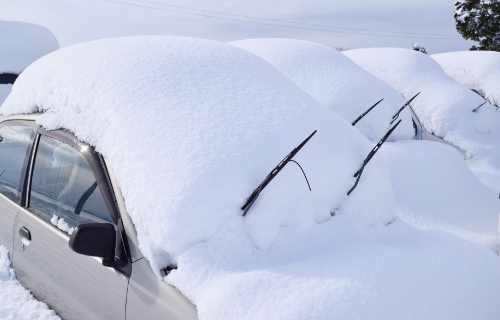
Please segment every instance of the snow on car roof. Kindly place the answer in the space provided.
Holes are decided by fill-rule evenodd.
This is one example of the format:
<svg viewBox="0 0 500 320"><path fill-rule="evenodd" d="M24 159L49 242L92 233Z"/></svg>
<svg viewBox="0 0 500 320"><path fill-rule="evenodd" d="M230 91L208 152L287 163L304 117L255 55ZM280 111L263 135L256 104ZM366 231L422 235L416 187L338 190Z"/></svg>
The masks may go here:
<svg viewBox="0 0 500 320"><path fill-rule="evenodd" d="M478 92L490 102L498 107L500 106L500 53L491 51L464 51L462 52L452 52L433 55L431 57L438 62L447 74L461 84Z"/></svg>
<svg viewBox="0 0 500 320"><path fill-rule="evenodd" d="M401 94L382 81L354 63L339 52L330 47L313 42L291 39L274 39L253 39L230 42L230 44L249 51L257 55L270 63L289 78L302 89L325 105L339 114L351 123L370 107L382 98L385 100L356 124L356 128L371 140L379 140L389 128L391 119L406 102ZM409 110L405 110L399 117L404 120L391 137L391 140L400 139L410 139L415 135ZM408 99L412 97L404 95Z"/></svg>
<svg viewBox="0 0 500 320"><path fill-rule="evenodd" d="M500 112L493 106L488 103L483 104L485 100L447 75L436 61L425 54L408 49L392 48L373 48L346 51L344 54L366 69L392 86L402 94L409 95L415 92L422 92L413 102L412 106L424 128L428 131L440 137L465 151L469 166L481 181L498 192L500 191Z"/></svg>
<svg viewBox="0 0 500 320"><path fill-rule="evenodd" d="M272 244L282 226L292 226L307 229L316 223L328 220L336 211L357 216L363 224L386 223L393 220L392 193L387 171L376 156L365 171L357 189L347 198L346 193L355 182L353 175L359 168L372 146L367 139L342 118L302 91L273 67L253 54L230 45L208 40L161 36L120 38L95 41L64 48L44 57L25 70L17 80L10 95L0 110L4 114L32 113L41 110L46 112L36 121L47 129L68 128L81 139L93 145L110 161L126 202L127 209L137 229L141 250L157 271L190 247L211 237L229 217L242 215L240 208L251 193L280 161L314 130L319 131L296 157L306 173L312 188L310 193L300 168L294 164L288 165L265 190L242 222L256 247L267 248Z"/></svg>
<svg viewBox="0 0 500 320"><path fill-rule="evenodd" d="M0 73L10 73L19 74L29 65L34 61L47 54L60 48L57 39L49 30L42 26L30 23L13 21L4 21L0 20Z"/></svg>

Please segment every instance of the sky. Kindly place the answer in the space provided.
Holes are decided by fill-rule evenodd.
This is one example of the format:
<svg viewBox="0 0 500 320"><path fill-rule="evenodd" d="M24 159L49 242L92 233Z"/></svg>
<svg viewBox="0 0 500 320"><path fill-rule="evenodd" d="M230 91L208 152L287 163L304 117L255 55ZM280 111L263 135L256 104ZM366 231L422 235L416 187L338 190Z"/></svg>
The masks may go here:
<svg viewBox="0 0 500 320"><path fill-rule="evenodd" d="M453 15L455 0L423 0L413 1L377 0L255 0L249 1L199 0L0 0L0 19L30 22L45 26L55 34L61 46L110 37L159 34L206 38L225 42L240 39L277 37L310 40L334 47L349 48L380 47L397 47L410 48L415 42L425 47L429 53L467 50L474 42L464 40L456 31Z"/></svg>

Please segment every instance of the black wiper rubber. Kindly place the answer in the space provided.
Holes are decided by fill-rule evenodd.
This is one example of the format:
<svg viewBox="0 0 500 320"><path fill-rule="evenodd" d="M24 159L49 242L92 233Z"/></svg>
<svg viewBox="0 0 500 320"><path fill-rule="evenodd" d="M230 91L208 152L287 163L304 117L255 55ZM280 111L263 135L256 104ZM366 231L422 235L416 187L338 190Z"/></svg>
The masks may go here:
<svg viewBox="0 0 500 320"><path fill-rule="evenodd" d="M274 178L285 166L288 162L292 161L292 159L302 148L316 133L318 131L316 130L308 137L298 146L294 149L270 172L264 180L252 193L245 203L241 208L241 210L244 210L243 215L244 217L246 214L262 191ZM309 188L310 189L309 183L306 176L306 180ZM305 177L305 174L299 164L299 166L301 169Z"/></svg>
<svg viewBox="0 0 500 320"><path fill-rule="evenodd" d="M353 187L347 192L348 197L357 186L361 176L365 167L380 148L383 144L393 132L396 128L401 122L402 120L400 119L384 136L375 146L370 152L366 158L365 159L361 167L354 175L354 177L357 177L356 181Z"/></svg>
<svg viewBox="0 0 500 320"><path fill-rule="evenodd" d="M358 121L359 122L363 117L364 117L374 108L385 99L383 98L380 100L372 106L357 118L352 124L354 127Z"/></svg>

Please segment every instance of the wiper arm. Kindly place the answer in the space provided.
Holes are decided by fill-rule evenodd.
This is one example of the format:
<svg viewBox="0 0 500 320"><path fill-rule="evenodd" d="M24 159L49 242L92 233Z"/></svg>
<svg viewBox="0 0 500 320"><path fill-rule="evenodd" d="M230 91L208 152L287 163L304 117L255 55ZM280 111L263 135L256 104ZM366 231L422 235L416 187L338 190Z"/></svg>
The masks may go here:
<svg viewBox="0 0 500 320"><path fill-rule="evenodd" d="M384 98L380 100L372 106L357 118L352 124L354 127L357 122L358 122L364 117L374 108L380 103L384 100Z"/></svg>
<svg viewBox="0 0 500 320"><path fill-rule="evenodd" d="M365 167L380 148L401 122L402 120L400 119L384 136L375 146L370 152L366 158L365 159L361 167L354 175L354 177L357 177L356 181L353 187L348 191L347 195L350 195L352 192L357 186L361 176Z"/></svg>
<svg viewBox="0 0 500 320"><path fill-rule="evenodd" d="M400 108L398 112L393 116L391 122L390 120L390 124L391 124L397 120L399 116L399 115L416 97L421 93L419 92L414 96Z"/></svg>
<svg viewBox="0 0 500 320"><path fill-rule="evenodd" d="M252 193L245 203L241 208L241 210L244 210L243 215L244 217L246 214L262 191L274 178L285 166L288 162L293 161L292 159L302 148L314 135L318 131L316 130L298 146L294 149L270 172L264 180ZM301 169L305 177L305 174L299 164L299 166ZM306 179L310 189L309 183L306 176Z"/></svg>

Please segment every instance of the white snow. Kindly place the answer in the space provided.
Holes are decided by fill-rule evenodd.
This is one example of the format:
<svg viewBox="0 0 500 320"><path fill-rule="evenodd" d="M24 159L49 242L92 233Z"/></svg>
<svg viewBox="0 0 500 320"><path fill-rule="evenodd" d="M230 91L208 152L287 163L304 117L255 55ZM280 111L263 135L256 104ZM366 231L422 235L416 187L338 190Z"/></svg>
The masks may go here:
<svg viewBox="0 0 500 320"><path fill-rule="evenodd" d="M418 230L399 220L388 226L378 226L371 228L357 228L343 217L330 220L306 232L289 229L284 230L269 251L256 250L242 234L241 226L237 218L209 242L198 245L179 257L179 268L168 275L166 281L178 287L190 299L196 303L200 319L341 319L345 320L370 319L428 319L433 320L452 319L456 320L485 319L497 320L500 316L498 301L500 294L500 261L497 256L486 248L441 232Z"/></svg>
<svg viewBox="0 0 500 320"><path fill-rule="evenodd" d="M60 218L56 215L53 215L51 219L50 220L51 223L59 229L69 234L70 235L73 233L74 229L74 228L69 225L64 219L65 218Z"/></svg>
<svg viewBox="0 0 500 320"><path fill-rule="evenodd" d="M29 65L34 61L47 54L60 48L56 38L49 30L42 26L30 23L13 21L4 21L0 20L0 73L10 73L19 74Z"/></svg>
<svg viewBox="0 0 500 320"><path fill-rule="evenodd" d="M330 47L313 42L291 39L250 39L230 42L230 44L249 51L269 62L302 89L351 123L378 101L383 98L382 102L355 125L369 140L378 141L389 129L391 119L406 102L398 92L388 85L351 61L341 53ZM409 110L404 110L399 117L404 120L391 136L389 140L404 139L410 139L415 135Z"/></svg>
<svg viewBox="0 0 500 320"><path fill-rule="evenodd" d="M12 86L11 84L0 84L0 105L2 104L9 94L11 92Z"/></svg>
<svg viewBox="0 0 500 320"><path fill-rule="evenodd" d="M418 228L444 231L485 246L498 253L499 249L500 239L498 232L500 205L498 194L485 186L475 177L465 163L461 154L453 148L440 143L425 141L401 141L392 143L386 143L380 151L381 155L386 160L390 173L395 195L395 201L401 219Z"/></svg>
<svg viewBox="0 0 500 320"><path fill-rule="evenodd" d="M500 260L490 249L440 231L418 229L397 218L391 176L399 166L386 167L383 155L377 154L365 169L359 185L349 197L345 194L355 182L354 175L373 145L347 121L301 89L271 65L255 55L231 45L208 40L174 37L152 36L109 39L81 44L59 50L36 61L22 73L0 111L3 115L44 112L36 121L47 129L68 128L81 139L95 146L110 162L138 234L141 250L156 271L174 261L179 267L163 279L176 287L195 304L202 319L499 319ZM312 188L310 193L300 169L293 163L288 164L262 193L246 216L242 217L241 204L279 162L314 130L319 131L295 158L305 170ZM491 232L485 225L490 218L490 210L477 216L485 218L474 224L465 215L463 210L456 221L441 219L457 228L461 226L486 238ZM454 153L448 156L452 169L463 172ZM390 163L395 149L388 148L383 151ZM452 183L449 172L442 184Z"/></svg>
<svg viewBox="0 0 500 320"><path fill-rule="evenodd" d="M389 84L404 95L411 95L417 92L422 92L413 102L412 106L426 130L447 141L465 151L467 163L476 176L485 184L500 194L500 112L493 106L487 103L475 112L472 111L485 102L480 96L463 86L447 75L436 61L425 54L411 50L393 48L354 49L343 53L364 68Z"/></svg>
<svg viewBox="0 0 500 320"><path fill-rule="evenodd" d="M26 289L22 287L16 279L14 271L11 267L11 263L9 257L9 252L5 247L0 245L0 319L4 319L8 320L12 319L21 320L53 320L60 319L57 315L44 304L34 299L32 295Z"/></svg>
<svg viewBox="0 0 500 320"><path fill-rule="evenodd" d="M266 249L271 246L283 227L295 227L305 231L331 218L331 214L356 216L361 225L386 224L394 219L393 194L387 170L379 158L374 158L365 171L358 187L348 198L346 194L356 180L353 176L372 147L367 139L342 118L305 93L269 64L247 51L214 41L187 38L152 36L121 38L91 42L61 49L35 62L21 74L1 109L2 114L28 113L42 110L46 113L36 121L48 129L69 128L81 139L95 146L111 163L126 202L127 209L137 229L141 249L156 271L170 263L191 246L210 239L220 227L232 217L242 217L240 207L271 170L294 148L315 130L319 131L295 158L306 171L312 189L310 193L300 168L291 162L267 187L244 219L240 220L256 248Z"/></svg>
<svg viewBox="0 0 500 320"><path fill-rule="evenodd" d="M463 52L454 52L432 55L431 57L438 62L447 74L461 84L480 93L484 97L492 104L500 108L500 52L488 51L465 51Z"/></svg>
<svg viewBox="0 0 500 320"><path fill-rule="evenodd" d="M13 21L4 21L0 20L0 74L5 73L10 73L19 74L31 63L41 57L59 48L59 45L54 35L48 30L41 26L29 23ZM12 89L12 84L0 84L0 107Z"/></svg>

